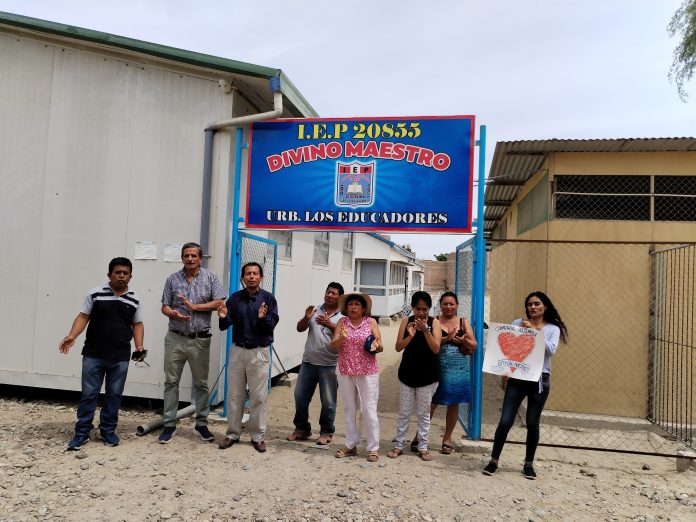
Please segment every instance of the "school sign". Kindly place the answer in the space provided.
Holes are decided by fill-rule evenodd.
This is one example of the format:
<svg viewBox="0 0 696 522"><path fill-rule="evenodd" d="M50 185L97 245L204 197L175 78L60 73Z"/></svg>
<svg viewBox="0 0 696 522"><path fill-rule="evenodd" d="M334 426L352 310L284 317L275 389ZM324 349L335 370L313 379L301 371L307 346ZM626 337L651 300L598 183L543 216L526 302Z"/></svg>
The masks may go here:
<svg viewBox="0 0 696 522"><path fill-rule="evenodd" d="M464 233L471 231L472 219L471 209L473 173L474 116L453 116L449 117L313 119L291 119L257 122L252 125L249 149L246 226L250 228L279 229L302 229Z"/></svg>

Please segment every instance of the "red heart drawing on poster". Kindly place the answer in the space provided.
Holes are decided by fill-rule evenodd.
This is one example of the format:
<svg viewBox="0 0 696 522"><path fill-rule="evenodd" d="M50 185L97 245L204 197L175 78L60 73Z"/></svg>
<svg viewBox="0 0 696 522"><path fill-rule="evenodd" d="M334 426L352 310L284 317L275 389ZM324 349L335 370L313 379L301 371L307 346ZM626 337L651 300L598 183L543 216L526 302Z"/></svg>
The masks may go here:
<svg viewBox="0 0 696 522"><path fill-rule="evenodd" d="M530 334L524 334L516 335L510 332L504 332L499 335L498 342L502 352L508 359L518 362L525 360L532 351L535 344L535 337ZM517 368L512 367L510 371L514 372Z"/></svg>

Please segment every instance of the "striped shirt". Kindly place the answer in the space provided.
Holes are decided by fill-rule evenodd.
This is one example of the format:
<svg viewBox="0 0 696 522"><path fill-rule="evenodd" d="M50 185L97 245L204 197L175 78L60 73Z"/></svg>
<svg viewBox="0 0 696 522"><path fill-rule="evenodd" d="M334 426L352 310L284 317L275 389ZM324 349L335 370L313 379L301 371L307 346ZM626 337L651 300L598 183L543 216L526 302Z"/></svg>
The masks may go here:
<svg viewBox="0 0 696 522"><path fill-rule="evenodd" d="M142 322L142 316L139 297L132 291L128 291L120 296L115 295L108 282L106 285L97 287L91 290L85 298L81 311L90 317L86 334L82 355L119 360L128 360L130 356L130 344L133 334L132 325Z"/></svg>
<svg viewBox="0 0 696 522"><path fill-rule="evenodd" d="M170 275L165 282L162 299L162 304L180 312L184 315L191 316L191 320L180 320L173 318L169 318L169 329L187 333L199 333L210 329L211 311L192 312L184 306L179 295L184 295L192 304L204 304L216 300L225 299L226 294L216 274L204 268L200 268L199 271L189 284L184 268Z"/></svg>

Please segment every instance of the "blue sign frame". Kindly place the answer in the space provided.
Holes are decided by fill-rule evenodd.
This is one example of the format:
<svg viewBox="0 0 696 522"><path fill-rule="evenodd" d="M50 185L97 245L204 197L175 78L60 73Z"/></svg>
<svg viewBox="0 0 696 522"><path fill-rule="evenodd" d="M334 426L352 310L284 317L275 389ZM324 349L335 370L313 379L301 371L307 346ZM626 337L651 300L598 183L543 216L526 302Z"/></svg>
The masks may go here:
<svg viewBox="0 0 696 522"><path fill-rule="evenodd" d="M443 117L284 119L253 123L250 136L246 215L247 228L457 233L471 233L472 216L473 170L475 116L447 116Z"/></svg>

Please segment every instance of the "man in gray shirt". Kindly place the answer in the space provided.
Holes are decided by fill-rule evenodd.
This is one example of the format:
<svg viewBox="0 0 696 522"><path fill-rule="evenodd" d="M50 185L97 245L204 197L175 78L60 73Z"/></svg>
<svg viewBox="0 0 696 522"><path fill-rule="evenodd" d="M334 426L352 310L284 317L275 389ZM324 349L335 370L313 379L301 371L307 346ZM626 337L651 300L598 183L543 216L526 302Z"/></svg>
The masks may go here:
<svg viewBox="0 0 696 522"><path fill-rule="evenodd" d="M328 349L339 318L343 317L338 308L338 299L345 291L340 283L330 282L324 296L324 302L320 307L308 306L303 317L298 321L296 329L299 333L309 330L302 361L294 393L296 408L294 420L295 431L286 438L291 441L306 440L312 435L308 409L318 383L322 406L319 420L320 428L320 437L316 440L317 444L329 444L335 431L334 422L336 410L337 388L337 378L336 374L337 354Z"/></svg>
<svg viewBox="0 0 696 522"><path fill-rule="evenodd" d="M210 325L211 312L223 305L226 294L216 274L211 271L201 267L202 251L200 245L193 243L185 243L182 248L183 269L170 275L165 282L162 299L162 313L169 318L168 332L165 337L164 348L164 371L165 375L164 394L163 430L157 442L164 444L171 442L176 426L176 415L179 399L179 384L185 363L188 362L192 373L196 412L195 431L205 442L214 442L214 435L208 430L209 396L208 378L211 340Z"/></svg>

